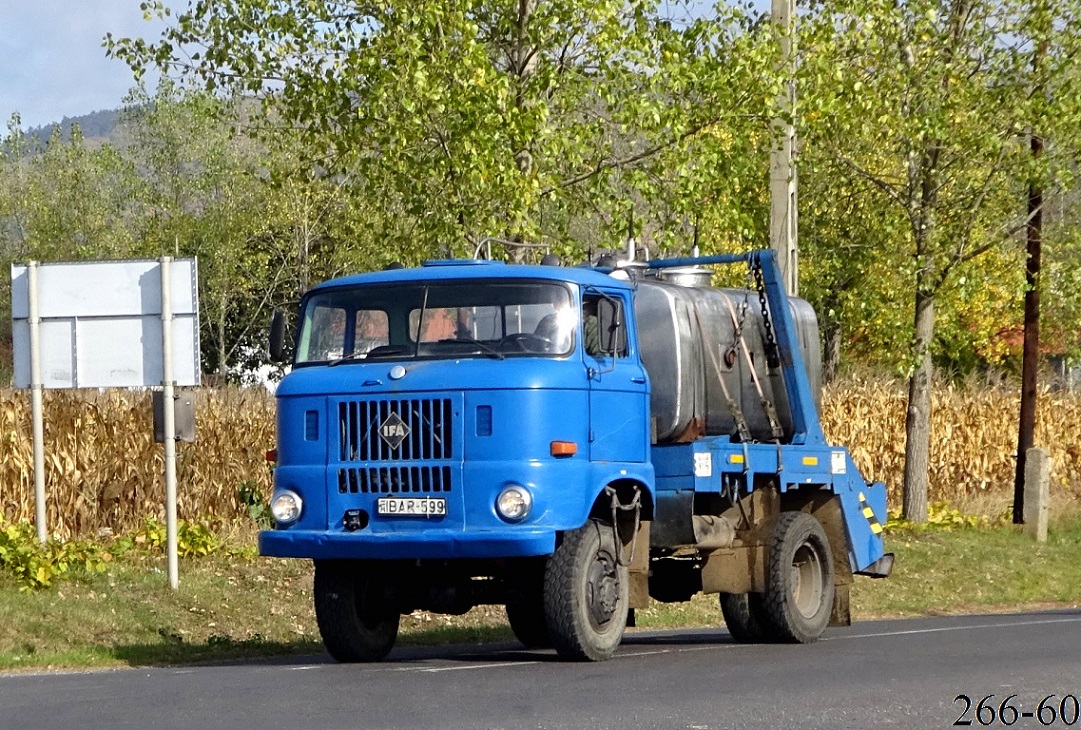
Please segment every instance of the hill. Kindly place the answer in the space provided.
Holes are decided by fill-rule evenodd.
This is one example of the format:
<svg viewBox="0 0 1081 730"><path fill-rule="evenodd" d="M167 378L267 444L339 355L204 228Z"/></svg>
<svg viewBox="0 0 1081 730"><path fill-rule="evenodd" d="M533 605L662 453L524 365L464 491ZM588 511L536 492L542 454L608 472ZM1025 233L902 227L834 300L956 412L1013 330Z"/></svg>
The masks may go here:
<svg viewBox="0 0 1081 730"><path fill-rule="evenodd" d="M88 140L103 140L112 139L118 122L119 109L93 111L88 114L72 117L65 117L59 122L28 129L26 133L29 138L35 139L43 146L58 128L64 140L69 139L73 125L78 125L84 137Z"/></svg>

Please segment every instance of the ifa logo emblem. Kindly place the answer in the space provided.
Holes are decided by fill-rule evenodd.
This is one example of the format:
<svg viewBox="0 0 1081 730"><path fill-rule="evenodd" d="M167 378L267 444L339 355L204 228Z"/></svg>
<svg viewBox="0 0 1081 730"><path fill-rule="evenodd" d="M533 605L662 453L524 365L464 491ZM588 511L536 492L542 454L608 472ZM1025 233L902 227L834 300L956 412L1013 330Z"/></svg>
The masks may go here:
<svg viewBox="0 0 1081 730"><path fill-rule="evenodd" d="M397 449L408 436L410 432L408 425L396 413L392 413L379 425L379 433L384 442L393 450Z"/></svg>

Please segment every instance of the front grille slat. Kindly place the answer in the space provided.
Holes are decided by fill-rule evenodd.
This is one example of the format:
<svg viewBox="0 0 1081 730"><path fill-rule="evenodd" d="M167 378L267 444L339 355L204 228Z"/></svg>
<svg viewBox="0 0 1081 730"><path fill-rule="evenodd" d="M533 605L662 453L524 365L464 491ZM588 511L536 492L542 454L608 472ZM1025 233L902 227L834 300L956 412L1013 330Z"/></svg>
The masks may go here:
<svg viewBox="0 0 1081 730"><path fill-rule="evenodd" d="M337 478L338 492L342 494L350 493L356 494L438 493L451 491L451 467L447 466L391 466L375 468L353 467L339 468Z"/></svg>
<svg viewBox="0 0 1081 730"><path fill-rule="evenodd" d="M431 458L434 451L434 445L435 433L437 429L437 423L434 417L435 409L433 403L429 401L423 405L426 411L425 415L428 422L432 423L432 427L429 431L426 438L421 441L420 444L424 451L423 458Z"/></svg>
<svg viewBox="0 0 1081 730"><path fill-rule="evenodd" d="M450 463L453 459L453 406L450 398L412 398L414 399L356 400L338 402L338 463L337 486L340 493L371 493L376 494L450 492L452 483ZM394 448L383 436L382 427L395 417L405 435Z"/></svg>

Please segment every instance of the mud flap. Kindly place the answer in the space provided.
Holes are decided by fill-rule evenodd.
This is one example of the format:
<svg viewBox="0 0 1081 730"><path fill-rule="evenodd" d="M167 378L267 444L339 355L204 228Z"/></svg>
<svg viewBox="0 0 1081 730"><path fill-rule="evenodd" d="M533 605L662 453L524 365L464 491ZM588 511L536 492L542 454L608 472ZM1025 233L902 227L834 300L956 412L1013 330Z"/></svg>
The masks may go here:
<svg viewBox="0 0 1081 730"><path fill-rule="evenodd" d="M731 593L762 592L766 589L768 557L766 545L749 545L711 551L706 557L702 565L702 589L705 594L724 592Z"/></svg>
<svg viewBox="0 0 1081 730"><path fill-rule="evenodd" d="M829 623L830 627L850 626L852 622L850 604L850 584L835 585L835 593L832 612Z"/></svg>
<svg viewBox="0 0 1081 730"><path fill-rule="evenodd" d="M650 522L644 521L639 523L637 533L633 541L634 547L634 554L629 556L631 560L628 567L629 587L629 605L631 609L648 607L650 602L648 581L649 569ZM624 549L629 552L630 544L625 544Z"/></svg>

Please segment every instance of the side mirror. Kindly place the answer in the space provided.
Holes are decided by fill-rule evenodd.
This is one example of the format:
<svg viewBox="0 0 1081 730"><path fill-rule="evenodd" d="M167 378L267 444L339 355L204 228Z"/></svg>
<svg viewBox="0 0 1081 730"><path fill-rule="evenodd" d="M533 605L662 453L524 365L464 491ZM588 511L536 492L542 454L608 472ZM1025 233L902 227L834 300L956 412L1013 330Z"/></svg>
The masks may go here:
<svg viewBox="0 0 1081 730"><path fill-rule="evenodd" d="M601 352L615 356L621 356L626 353L627 343L626 325L623 321L621 301L606 298L599 300L597 309Z"/></svg>
<svg viewBox="0 0 1081 730"><path fill-rule="evenodd" d="M284 359L284 346L285 324L283 311L275 310L273 314L269 332L269 349L270 357L273 362L282 362Z"/></svg>

